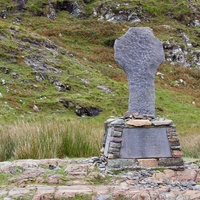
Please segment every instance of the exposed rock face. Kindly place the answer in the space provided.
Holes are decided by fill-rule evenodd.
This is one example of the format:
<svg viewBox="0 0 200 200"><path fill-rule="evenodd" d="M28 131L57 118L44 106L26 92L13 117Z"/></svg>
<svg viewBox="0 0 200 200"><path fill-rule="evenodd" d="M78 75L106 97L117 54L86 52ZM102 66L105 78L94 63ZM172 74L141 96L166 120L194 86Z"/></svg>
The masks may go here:
<svg viewBox="0 0 200 200"><path fill-rule="evenodd" d="M115 8L113 7L104 5L103 3L99 4L98 8L94 8L93 12L93 16L98 16L98 20L104 20L112 22L127 22L132 23L141 22L140 18L138 17L138 13L141 13L142 11L142 9L138 7L139 8L135 9L134 10L129 8L129 3L123 3L121 4L116 2ZM121 6L124 6L128 8L126 9L121 8L120 10Z"/></svg>
<svg viewBox="0 0 200 200"><path fill-rule="evenodd" d="M83 9L84 11L83 7L76 2L72 2L68 0L67 1L65 0L61 2L56 2L54 5L55 10L58 11L66 11L73 15L73 16L77 17L81 17L83 14Z"/></svg>
<svg viewBox="0 0 200 200"><path fill-rule="evenodd" d="M32 12L37 16L43 16L47 14L47 15L48 18L54 20L56 19L56 12L62 11L66 11L76 17L82 17L84 12L84 4L79 2L78 4L76 1L67 0L59 1L54 1L48 0L47 2L43 2L41 6L43 10L39 10ZM17 8L19 12L22 12L24 9L27 2L26 0L16 0L18 1L14 1L10 4L14 4L17 5ZM7 15L7 11L2 10L0 14L0 16L4 19L5 19ZM46 14L46 10L48 10L48 11ZM89 3L89 1L86 2ZM12 8L12 5L11 6Z"/></svg>
<svg viewBox="0 0 200 200"><path fill-rule="evenodd" d="M70 60L73 59L74 63L78 65L80 64L69 54L67 50L57 45L50 40L44 38L40 38L37 34L33 34L29 37L25 36L21 38L17 36L24 34L17 29L8 29L14 35L13 39L19 46L19 52L20 56L25 63L26 64L31 67L35 76L36 81L41 83L45 80L49 81L54 86L57 91L62 92L67 92L73 89L69 83L60 80L60 77L63 73L62 69L61 69L56 66L61 66L63 61L61 56L66 56L66 58ZM79 106L75 103L71 101L65 100L61 100L58 102L62 103L65 108L74 109L74 112L79 116L95 116L99 115L102 111L102 109L97 107L87 107ZM14 79L20 79L20 74L5 67L0 67L0 72L3 72L4 74L8 74ZM99 89L103 90L107 93L113 92L112 90L103 85L98 87ZM7 84L6 80L2 78L0 82L3 86ZM2 41L8 37L2 34L0 37ZM85 79L81 79L86 85L91 83ZM27 80L22 80L26 85L30 82ZM37 111L40 109L37 109L35 106L32 110ZM18 53L16 57L17 59Z"/></svg>
<svg viewBox="0 0 200 200"><path fill-rule="evenodd" d="M195 44L192 44L190 41L189 37L184 33L182 33L184 47L182 47L177 43L168 41L164 41L163 43L163 47L165 51L166 57L166 61L170 62L172 65L176 65L175 64L189 68L193 68L197 70L200 70L200 49L195 48Z"/></svg>
<svg viewBox="0 0 200 200"><path fill-rule="evenodd" d="M22 11L25 5L25 1L23 0L17 0L18 8L19 11Z"/></svg>
<svg viewBox="0 0 200 200"><path fill-rule="evenodd" d="M56 84L56 89L60 92L65 92L71 90L71 86L68 84L60 82L54 82L55 86Z"/></svg>
<svg viewBox="0 0 200 200"><path fill-rule="evenodd" d="M88 107L83 107L77 106L77 107L76 111L75 111L77 115L82 117L87 116L96 116L100 114L101 111L102 113L102 109L97 107L92 107L86 108Z"/></svg>
<svg viewBox="0 0 200 200"><path fill-rule="evenodd" d="M160 65L165 60L164 55L163 47L161 42L154 36L152 30L149 28L130 28L127 33L115 41L114 50L115 48L115 59L119 65L125 72L127 76L129 85L129 104L128 111L131 113L138 113L142 115L148 115L155 116L155 106L154 77L157 69Z"/></svg>
<svg viewBox="0 0 200 200"><path fill-rule="evenodd" d="M58 101L61 103L62 103L65 108L75 107L73 103L71 101L67 101L67 100L62 99Z"/></svg>
<svg viewBox="0 0 200 200"><path fill-rule="evenodd" d="M164 41L164 46L166 57L166 61L167 61L174 65L178 65L193 69L200 70L199 48L199 45L191 42L189 37L183 32L180 33L177 29L178 34L182 35L182 42L179 41L179 43L173 41ZM93 16L98 18L98 20L104 20L112 22L123 22L138 23L141 21L148 21L148 13L145 13L144 9L143 9L142 5L138 5L134 10L129 8L130 3L117 3L117 1L115 5L113 2L112 6L107 5L102 3L97 7L93 9ZM197 8L192 3L188 1L189 7L192 13L190 16L190 23L186 26L199 27L200 25L199 16L199 12ZM161 25L165 28L171 29L171 27L167 25ZM186 22L182 21L182 19L178 19L181 23L185 24Z"/></svg>
<svg viewBox="0 0 200 200"><path fill-rule="evenodd" d="M89 3L93 0L84 0L84 3Z"/></svg>
<svg viewBox="0 0 200 200"><path fill-rule="evenodd" d="M126 11L122 11L118 14L115 14L111 12L106 14L105 17L106 20L112 22L128 22L132 23L139 22L141 21L135 12L130 13Z"/></svg>
<svg viewBox="0 0 200 200"><path fill-rule="evenodd" d="M55 20L56 19L56 15L55 10L53 7L52 2L51 4L50 0L48 0L49 8L49 13L47 15L48 18L52 20Z"/></svg>
<svg viewBox="0 0 200 200"><path fill-rule="evenodd" d="M194 42L191 42L189 37L183 32L181 34L178 29L177 32L178 34L182 35L182 42L179 41L179 43L173 41L173 39L170 41L164 41L164 46L166 57L166 61L170 62L170 64L183 66L189 68L200 70L200 53L199 44L194 44ZM142 21L148 21L148 15L142 5L135 5L134 9L130 9L131 5L130 3L120 3L116 2L111 5L107 5L106 3L100 3L95 7L93 9L93 16L100 20L104 20L112 22L121 22L138 23ZM79 1L65 0L62 1L49 1L42 4L42 11L37 11L34 15L42 16L47 16L49 19L54 20L56 19L56 13L60 11L66 11L76 17L86 17L92 14L86 14L85 9L86 5L92 1L90 0ZM198 9L192 1L188 1L188 7L191 13L189 17L191 21L186 24L183 19L177 19L182 23L190 27L200 27L200 15ZM24 9L26 2L25 0L17 0L11 2L11 8L9 9L2 7L0 12L0 16L5 20L11 9L12 10L14 6L12 4L16 5L17 9L21 12ZM170 25L163 25L161 26L166 27L170 28ZM17 23L19 18L16 18Z"/></svg>
<svg viewBox="0 0 200 200"><path fill-rule="evenodd" d="M1 18L6 19L8 14L7 10L2 10L0 13L0 17L3 17Z"/></svg>

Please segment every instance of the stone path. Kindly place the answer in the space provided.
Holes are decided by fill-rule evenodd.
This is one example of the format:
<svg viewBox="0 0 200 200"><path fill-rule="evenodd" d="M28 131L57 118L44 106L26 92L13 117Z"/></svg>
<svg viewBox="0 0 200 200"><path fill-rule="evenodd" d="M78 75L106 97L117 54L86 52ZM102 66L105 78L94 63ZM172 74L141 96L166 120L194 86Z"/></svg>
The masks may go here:
<svg viewBox="0 0 200 200"><path fill-rule="evenodd" d="M200 200L200 162L186 162L184 170L180 171L164 168L159 168L155 169L149 168L145 168L138 170L130 170L112 171L107 169L105 160L97 157L93 158L83 159L64 159L22 160L18 160L11 162L0 162L0 199L6 200L19 199L49 200L62 199L83 199L106 200L112 199L119 200L174 200Z"/></svg>

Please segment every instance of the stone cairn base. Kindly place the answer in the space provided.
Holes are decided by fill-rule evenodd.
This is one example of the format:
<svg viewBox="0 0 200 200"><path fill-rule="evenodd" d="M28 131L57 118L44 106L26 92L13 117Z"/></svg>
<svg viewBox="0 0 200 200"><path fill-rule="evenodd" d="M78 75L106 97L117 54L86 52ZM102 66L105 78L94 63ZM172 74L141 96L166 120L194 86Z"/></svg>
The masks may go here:
<svg viewBox="0 0 200 200"><path fill-rule="evenodd" d="M107 160L107 164L108 168L116 168L121 169L130 168L135 169L133 168L152 167L172 167L179 168L183 167L182 153L182 149L179 141L179 137L176 131L176 127L173 124L172 120L168 120L163 118L158 118L154 119L150 117L146 116L140 116L137 114L128 117L116 118L112 118L108 119L105 123L105 133L103 143L103 147L101 151L103 155ZM166 132L166 138L169 148L170 156L165 157L155 156L143 158L143 157L125 158L120 154L122 154L121 150L123 142L123 138L124 130L131 129L135 131L136 127L138 131L142 129L147 131L153 128L159 132L163 127Z"/></svg>

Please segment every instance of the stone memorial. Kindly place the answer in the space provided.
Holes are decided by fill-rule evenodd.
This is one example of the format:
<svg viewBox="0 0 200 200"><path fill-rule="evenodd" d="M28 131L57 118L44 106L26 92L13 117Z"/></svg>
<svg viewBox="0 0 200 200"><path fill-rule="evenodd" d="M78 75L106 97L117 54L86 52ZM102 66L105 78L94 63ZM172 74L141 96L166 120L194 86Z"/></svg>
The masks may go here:
<svg viewBox="0 0 200 200"><path fill-rule="evenodd" d="M138 113L142 115L146 114L147 115L155 116L155 102L154 81L154 77L157 69L160 65L165 60L164 56L164 52L162 44L153 34L152 30L149 28L130 28L127 33L115 41L114 47L115 53L115 59L119 65L125 72L127 76L129 85L129 104L128 111L131 113Z"/></svg>
<svg viewBox="0 0 200 200"><path fill-rule="evenodd" d="M165 60L162 42L157 39L150 28L142 28L135 27L129 29L126 34L116 40L114 45L115 55L115 60L125 72L127 76L129 88L129 99L128 110L123 117L117 119L115 118L110 119L105 122L105 134L103 144L104 149L103 152L104 156L109 160L116 159L121 159L125 162L137 165L158 166L170 166L174 165L179 166L183 164L182 158L182 151L176 131L176 128L173 124L172 120L168 120L163 118L156 118L155 113L155 102L154 79L157 69ZM123 162L122 166L126 166ZM118 162L117 166L120 166Z"/></svg>

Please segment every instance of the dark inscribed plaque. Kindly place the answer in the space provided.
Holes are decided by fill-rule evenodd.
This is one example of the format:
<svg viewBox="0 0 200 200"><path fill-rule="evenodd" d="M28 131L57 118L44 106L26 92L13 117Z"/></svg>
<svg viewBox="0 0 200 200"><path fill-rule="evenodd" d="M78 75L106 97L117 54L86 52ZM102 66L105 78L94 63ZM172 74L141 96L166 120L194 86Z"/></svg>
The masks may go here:
<svg viewBox="0 0 200 200"><path fill-rule="evenodd" d="M125 129L123 130L122 141L122 145L120 151L120 158L151 158L172 157L169 144L167 136L166 128L134 128L132 129Z"/></svg>

